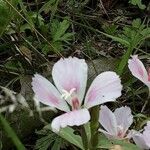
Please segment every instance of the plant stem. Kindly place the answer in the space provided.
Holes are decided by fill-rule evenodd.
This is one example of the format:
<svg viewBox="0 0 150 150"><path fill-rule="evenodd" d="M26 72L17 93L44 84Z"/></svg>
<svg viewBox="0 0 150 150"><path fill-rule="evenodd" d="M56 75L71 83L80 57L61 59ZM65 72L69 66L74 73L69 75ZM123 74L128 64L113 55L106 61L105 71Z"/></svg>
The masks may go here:
<svg viewBox="0 0 150 150"><path fill-rule="evenodd" d="M98 106L96 106L92 108L91 111L91 121L90 125L91 129L91 142L90 140L91 144L90 150L96 150L97 149L98 141L98 132L99 122L98 121L99 117L99 113L100 107Z"/></svg>
<svg viewBox="0 0 150 150"><path fill-rule="evenodd" d="M82 142L85 150L88 150L88 144L89 146L88 139L84 126L82 126L81 134L82 138Z"/></svg>
<svg viewBox="0 0 150 150"><path fill-rule="evenodd" d="M0 123L3 127L5 131L11 139L15 145L17 150L25 150L26 149L19 139L14 131L10 126L6 119L3 117L1 113L0 114Z"/></svg>
<svg viewBox="0 0 150 150"><path fill-rule="evenodd" d="M119 75L123 75L122 74L127 63L129 58L130 58L131 53L132 54L133 49L130 45L126 52L123 56L119 65L117 69L118 70L116 70Z"/></svg>

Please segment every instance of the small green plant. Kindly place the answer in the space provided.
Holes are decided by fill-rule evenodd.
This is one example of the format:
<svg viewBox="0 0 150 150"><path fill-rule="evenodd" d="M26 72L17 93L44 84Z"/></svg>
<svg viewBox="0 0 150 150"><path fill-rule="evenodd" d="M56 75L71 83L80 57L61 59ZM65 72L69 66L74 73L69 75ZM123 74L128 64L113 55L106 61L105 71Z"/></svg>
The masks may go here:
<svg viewBox="0 0 150 150"><path fill-rule="evenodd" d="M120 76L123 72L128 60L130 57L130 56L135 48L137 48L142 45L142 44L146 39L150 37L150 27L145 26L143 21L143 23L142 24L141 19L137 18L138 19L134 19L131 25L129 26L124 27L122 33L119 33L118 36L112 35L105 34L107 35L105 36L112 38L113 40L118 42L125 46L127 49L127 50L123 56L120 63L119 64L118 68L117 69L118 74L120 74Z"/></svg>
<svg viewBox="0 0 150 150"><path fill-rule="evenodd" d="M147 7L143 4L142 5L142 0L129 0L129 4L130 3L133 5L137 6L141 9L143 10Z"/></svg>
<svg viewBox="0 0 150 150"><path fill-rule="evenodd" d="M41 130L36 132L40 137L36 142L35 149L40 150L48 150L46 149L51 148L51 150L60 150L62 148L66 148L67 144L67 142L59 136L51 131L52 130L48 130L44 128Z"/></svg>
<svg viewBox="0 0 150 150"><path fill-rule="evenodd" d="M69 40L70 41L72 40L72 36L75 34L71 32L67 32L68 28L69 30L70 25L71 25L69 21L65 19L61 22L56 19L54 19L50 24L50 33L51 43L54 49L61 51L64 49L65 45L65 44L69 44ZM51 51L51 49L47 44L42 48L42 51L45 55L46 54Z"/></svg>
<svg viewBox="0 0 150 150"><path fill-rule="evenodd" d="M7 27L13 18L15 14L14 14L12 10L5 1L6 0L0 0L0 36L6 31ZM16 0L12 2L12 5L15 6L17 6L15 5L19 2Z"/></svg>
<svg viewBox="0 0 150 150"><path fill-rule="evenodd" d="M125 67L130 56L135 48L139 47L145 40L146 39L149 37L150 37L150 27L147 27L143 24L145 23L142 23L140 19L135 19L134 21L133 19L132 25L128 27L124 27L123 29L123 33L119 35L120 38L129 43L130 44L126 47L128 48L121 61L119 65L118 70L117 70L119 74L122 74Z"/></svg>

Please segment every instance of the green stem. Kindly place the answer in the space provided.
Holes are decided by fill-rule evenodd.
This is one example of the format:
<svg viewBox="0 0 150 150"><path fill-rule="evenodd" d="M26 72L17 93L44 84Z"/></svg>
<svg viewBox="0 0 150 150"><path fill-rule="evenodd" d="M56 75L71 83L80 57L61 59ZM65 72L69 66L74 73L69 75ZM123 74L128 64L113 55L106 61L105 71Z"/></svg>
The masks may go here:
<svg viewBox="0 0 150 150"><path fill-rule="evenodd" d="M150 99L150 87L148 87L148 99Z"/></svg>
<svg viewBox="0 0 150 150"><path fill-rule="evenodd" d="M3 114L0 114L0 123L3 127L5 131L11 139L15 145L17 149L18 150L25 150L26 149L17 136L14 131L10 126L6 119L1 115Z"/></svg>
<svg viewBox="0 0 150 150"><path fill-rule="evenodd" d="M128 47L127 51L123 56L119 65L117 69L117 73L120 75L122 75L122 74L127 63L129 58L130 58L131 53L132 54L133 49L130 45L129 48Z"/></svg>
<svg viewBox="0 0 150 150"><path fill-rule="evenodd" d="M90 125L91 129L91 145L90 150L96 150L97 149L98 141L98 132L99 122L98 121L99 117L99 113L100 107L98 106L96 106L92 108L91 111L91 121Z"/></svg>
<svg viewBox="0 0 150 150"><path fill-rule="evenodd" d="M89 146L88 139L84 126L83 126L81 131L82 141L83 145L85 150L88 150L88 144Z"/></svg>

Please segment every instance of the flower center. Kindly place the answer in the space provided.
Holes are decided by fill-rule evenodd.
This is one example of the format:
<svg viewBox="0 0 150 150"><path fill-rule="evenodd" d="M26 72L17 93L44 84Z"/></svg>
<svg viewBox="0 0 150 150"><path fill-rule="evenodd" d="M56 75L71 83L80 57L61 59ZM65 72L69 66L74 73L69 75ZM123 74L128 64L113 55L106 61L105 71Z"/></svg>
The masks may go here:
<svg viewBox="0 0 150 150"><path fill-rule="evenodd" d="M79 105L80 106L78 98L74 97L72 100L72 110L76 110L79 109Z"/></svg>
<svg viewBox="0 0 150 150"><path fill-rule="evenodd" d="M76 90L76 88L72 88L69 92L63 89L62 92L61 98L65 99L70 105L72 108L72 110L76 110L79 109L80 105L80 104L75 92Z"/></svg>
<svg viewBox="0 0 150 150"><path fill-rule="evenodd" d="M70 99L71 98L72 98L76 90L76 88L72 88L69 92L63 89L62 92L61 98L65 99L66 100Z"/></svg>
<svg viewBox="0 0 150 150"><path fill-rule="evenodd" d="M117 136L121 138L123 138L124 137L123 128L121 125L119 125L117 126L118 130Z"/></svg>

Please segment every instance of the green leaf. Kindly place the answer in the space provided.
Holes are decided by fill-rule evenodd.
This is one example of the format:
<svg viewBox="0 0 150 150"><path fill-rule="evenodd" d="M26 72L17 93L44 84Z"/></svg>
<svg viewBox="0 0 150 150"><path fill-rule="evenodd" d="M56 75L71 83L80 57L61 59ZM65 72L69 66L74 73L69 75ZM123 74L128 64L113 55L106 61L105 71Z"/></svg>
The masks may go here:
<svg viewBox="0 0 150 150"><path fill-rule="evenodd" d="M47 150L50 146L53 141L54 143L55 137L55 135L53 134L49 134L41 138L36 141L35 149L42 150Z"/></svg>
<svg viewBox="0 0 150 150"><path fill-rule="evenodd" d="M109 149L115 146L116 145L122 146L120 147L124 150L140 150L140 148L139 148L135 145L124 140L110 140L106 138L107 137L102 134L100 134L99 137L99 141L98 148L105 149Z"/></svg>
<svg viewBox="0 0 150 150"><path fill-rule="evenodd" d="M85 124L84 127L88 140L88 143L90 141L91 137L91 132L90 123L89 122Z"/></svg>
<svg viewBox="0 0 150 150"><path fill-rule="evenodd" d="M44 12L45 13L47 14L49 11L53 11L53 9L55 5L57 0L50 0L44 4L39 11L40 14L43 10Z"/></svg>
<svg viewBox="0 0 150 150"><path fill-rule="evenodd" d="M146 8L146 7L143 3L142 5L142 1L140 0L130 0L129 3L131 3L131 4L136 6L137 5L141 10L142 8L142 10Z"/></svg>
<svg viewBox="0 0 150 150"><path fill-rule="evenodd" d="M16 14L13 10L11 6L16 7L18 3L19 0L8 1L8 2L4 0L0 0L0 36L5 32L8 26L12 19L15 19L13 18L17 15Z"/></svg>
<svg viewBox="0 0 150 150"><path fill-rule="evenodd" d="M71 129L73 128L67 127L65 128L60 130L59 134L57 134L69 142L75 145L81 149L84 150L81 137L78 135L74 134L75 130Z"/></svg>
<svg viewBox="0 0 150 150"><path fill-rule="evenodd" d="M63 41L67 43L68 43L68 41L72 40L72 35L73 37L74 33L67 33L63 35L59 40Z"/></svg>
<svg viewBox="0 0 150 150"><path fill-rule="evenodd" d="M74 34L70 33L69 34L67 33L66 32L70 25L70 22L68 20L64 20L61 22L60 22L57 20L53 20L52 24L51 25L51 33L53 41L53 42L60 41L67 41L69 39L70 41L70 37Z"/></svg>
<svg viewBox="0 0 150 150"><path fill-rule="evenodd" d="M27 11L25 6L24 5L22 0L20 0L19 4L20 4L21 9L26 18L26 19L32 26L33 28L34 26L34 24L31 17L29 16L28 11ZM31 27L30 25L30 29L33 29Z"/></svg>
<svg viewBox="0 0 150 150"><path fill-rule="evenodd" d="M50 150L60 150L61 148L65 148L67 146L67 142L64 140L58 135L50 130L50 126L49 125L45 127L42 130L38 131L35 132L41 137L36 141L35 149L42 150L46 150L50 148L52 149Z"/></svg>
<svg viewBox="0 0 150 150"><path fill-rule="evenodd" d="M82 142L81 136L75 134L75 132L74 134L75 130L69 127L68 127L61 129L60 132L57 133L58 135L70 143L71 143L83 150L84 150ZM47 129L52 130L51 127L51 125L48 125L43 128Z"/></svg>
<svg viewBox="0 0 150 150"><path fill-rule="evenodd" d="M55 141L51 149L52 150L60 150L61 146L61 138L60 138L56 140Z"/></svg>
<svg viewBox="0 0 150 150"><path fill-rule="evenodd" d="M108 149L113 146L113 145L110 140L107 139L105 135L101 134L99 134L99 138L98 142L99 140L98 147L98 148L107 149Z"/></svg>
<svg viewBox="0 0 150 150"><path fill-rule="evenodd" d="M120 37L115 36L104 33L102 34L112 39L113 40L118 42L122 44L123 45L127 46L128 48L130 45L130 44L127 40Z"/></svg>
<svg viewBox="0 0 150 150"><path fill-rule="evenodd" d="M7 3L2 0L0 0L0 37L6 29L11 20L13 16L11 11L9 10L11 10L7 4Z"/></svg>
<svg viewBox="0 0 150 150"><path fill-rule="evenodd" d="M104 24L102 27L106 33L110 35L114 35L117 31L118 26L114 24L110 24L112 25L105 23Z"/></svg>
<svg viewBox="0 0 150 150"><path fill-rule="evenodd" d="M132 25L127 27L124 27L123 30L122 34L119 35L120 38L124 41L124 40L128 42L130 44L126 47L128 48L126 52L123 56L117 70L117 72L120 76L122 74L124 69L127 64L128 60L130 57L130 56L135 48L139 46L146 38L150 37L150 28L148 27L146 28L144 24L143 24L139 18L138 18L134 20L133 19ZM123 44L122 41L117 40L122 44Z"/></svg>

